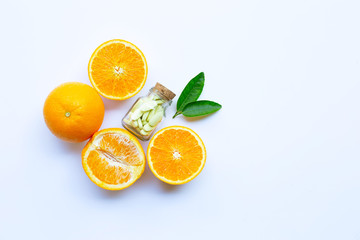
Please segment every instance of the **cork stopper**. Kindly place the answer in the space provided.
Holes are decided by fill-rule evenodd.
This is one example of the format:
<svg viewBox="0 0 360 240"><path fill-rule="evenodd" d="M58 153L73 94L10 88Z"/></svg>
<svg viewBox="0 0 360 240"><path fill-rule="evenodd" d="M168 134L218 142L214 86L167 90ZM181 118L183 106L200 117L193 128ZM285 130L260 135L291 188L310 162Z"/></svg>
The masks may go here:
<svg viewBox="0 0 360 240"><path fill-rule="evenodd" d="M175 94L171 91L161 84L157 82L154 88L160 92L164 97L165 98L169 101L173 99L176 95L177 94Z"/></svg>

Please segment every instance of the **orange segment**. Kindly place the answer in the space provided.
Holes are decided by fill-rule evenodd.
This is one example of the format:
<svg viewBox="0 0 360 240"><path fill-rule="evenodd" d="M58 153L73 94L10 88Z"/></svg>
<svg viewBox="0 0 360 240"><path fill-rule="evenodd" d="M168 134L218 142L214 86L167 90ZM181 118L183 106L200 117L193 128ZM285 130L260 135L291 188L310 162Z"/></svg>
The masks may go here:
<svg viewBox="0 0 360 240"><path fill-rule="evenodd" d="M88 177L97 185L105 189L112 190L120 190L130 186L142 175L145 167L145 154L140 144L137 139L124 129L116 128L112 128L102 130L94 134L82 151L82 159L83 167Z"/></svg>
<svg viewBox="0 0 360 240"><path fill-rule="evenodd" d="M102 138L99 144L99 148L108 153L119 159L125 164L134 165L138 166L142 164L142 162L138 155L137 146L133 144L130 138L125 138L122 136L118 134L109 133L105 133L102 137Z"/></svg>
<svg viewBox="0 0 360 240"><path fill-rule="evenodd" d="M195 132L188 128L181 126L171 126L161 130L154 135L150 141L147 153L149 167L156 177L165 182L171 184L183 184L188 182L195 178L201 171L205 165L206 157L206 152L205 147L200 137Z"/></svg>
<svg viewBox="0 0 360 240"><path fill-rule="evenodd" d="M89 79L96 90L103 96L110 99L119 100L127 99L137 94L141 90L145 83L147 76L148 69L147 68L147 63L144 54L133 44L124 40L115 39L106 42L102 44L95 50L90 59L88 67Z"/></svg>
<svg viewBox="0 0 360 240"><path fill-rule="evenodd" d="M131 172L125 167L120 164L114 164L110 161L115 161L112 159L108 159L107 154L101 154L101 151L93 150L95 151L91 151L87 159L87 163L93 174L96 178L105 183L114 185L121 184L125 183L129 181L131 177Z"/></svg>

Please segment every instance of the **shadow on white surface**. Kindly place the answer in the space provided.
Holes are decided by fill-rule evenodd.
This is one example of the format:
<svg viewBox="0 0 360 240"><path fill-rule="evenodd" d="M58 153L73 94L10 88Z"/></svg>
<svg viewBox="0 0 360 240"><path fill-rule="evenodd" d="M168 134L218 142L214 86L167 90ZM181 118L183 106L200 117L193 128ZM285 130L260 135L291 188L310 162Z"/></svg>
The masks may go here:
<svg viewBox="0 0 360 240"><path fill-rule="evenodd" d="M147 188L156 180L155 175L154 177L148 167L146 166L145 170L141 177L135 183L129 187L125 189L117 191L111 191L98 187L94 184L97 188L102 196L106 198L110 198L121 197L124 193L129 194L129 192L133 192L138 191L139 188Z"/></svg>
<svg viewBox="0 0 360 240"><path fill-rule="evenodd" d="M160 185L163 191L164 192L169 193L173 192L177 192L178 191L184 187L183 185L171 185L161 181L161 185Z"/></svg>
<svg viewBox="0 0 360 240"><path fill-rule="evenodd" d="M144 187L149 187L147 186L154 184L152 183L156 181L156 179L155 177L150 170L146 164L146 166L144 172L142 175L131 187L137 188Z"/></svg>
<svg viewBox="0 0 360 240"><path fill-rule="evenodd" d="M155 177L147 166L146 166L145 170L143 174L134 184L127 188L122 190L116 191L112 191L104 189L99 187L93 183L86 184L86 188L99 198L112 199L120 199L123 197L128 198L131 194L131 193L135 194L143 189L148 189L156 187L159 191L165 194L170 194L178 191L184 186L176 185L171 185L163 182L159 180Z"/></svg>
<svg viewBox="0 0 360 240"><path fill-rule="evenodd" d="M129 188L117 191L113 191L104 189L94 184L92 184L95 189L96 187L98 193L104 198L119 198L123 196L121 195L128 194L128 192Z"/></svg>
<svg viewBox="0 0 360 240"><path fill-rule="evenodd" d="M180 185L171 185L163 182L155 177L155 176L151 171L148 166L147 164L145 170L145 171L138 181L134 184L134 188L139 187L143 187L143 186L147 187L151 187L156 186L158 189L159 187L161 191L167 193L173 192L177 190L182 186Z"/></svg>
<svg viewBox="0 0 360 240"><path fill-rule="evenodd" d="M214 113L207 115L195 117L186 117L182 115L181 116L183 119L189 122L198 122L206 118L209 119L214 115L219 113L214 112L216 113ZM221 111L220 109L219 111Z"/></svg>
<svg viewBox="0 0 360 240"><path fill-rule="evenodd" d="M192 122L197 121L195 122L202 120L210 115L206 115L206 116L191 117L188 117L182 116L183 119L189 122Z"/></svg>
<svg viewBox="0 0 360 240"><path fill-rule="evenodd" d="M62 160L66 160L62 164L67 173L64 173L65 179L63 179L64 183L67 187L73 194L86 195L90 195L93 197L103 199L122 199L123 197L127 198L133 194L137 194L142 191L153 190L157 192L161 192L164 194L172 194L186 189L186 186L176 185L171 185L163 182L156 178L149 168L147 163L143 174L133 185L125 189L117 191L112 191L100 188L89 179L83 170L81 162L81 153L88 140L80 143L74 143L63 141L53 136L44 125L37 131L43 131L47 138L45 141L49 143L48 147L46 149L46 153L58 156L53 159ZM148 142L140 141L145 151L147 148ZM116 106L120 106L121 102L109 100L110 104L115 103Z"/></svg>
<svg viewBox="0 0 360 240"><path fill-rule="evenodd" d="M88 141L89 140L83 141L85 142L75 143L63 141L59 139L58 138L59 143L59 147L63 149L65 151L71 154L80 154L81 157L81 154L82 150Z"/></svg>

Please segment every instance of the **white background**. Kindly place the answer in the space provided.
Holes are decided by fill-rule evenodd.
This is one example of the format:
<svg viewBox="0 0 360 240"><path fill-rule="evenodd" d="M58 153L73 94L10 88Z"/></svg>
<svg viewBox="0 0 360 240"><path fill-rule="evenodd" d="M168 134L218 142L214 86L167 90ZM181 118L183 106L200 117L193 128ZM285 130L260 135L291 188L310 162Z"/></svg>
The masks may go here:
<svg viewBox="0 0 360 240"><path fill-rule="evenodd" d="M43 1L5 1L0 2L1 56L1 112L0 239L214 239L279 240L360 239L360 114L359 110L360 92L360 2L356 0L309 0L297 1L281 0L224 1ZM201 98L217 101L224 106L220 111L204 119L167 118L162 126L183 125L194 129L204 140L208 153L207 162L201 174L191 182L182 186L169 186L156 179L147 167L141 179L128 189L117 192L103 190L92 183L82 170L80 153L85 143L73 144L56 139L48 130L43 120L42 109L45 98L52 89L63 82L76 81L90 84L87 74L87 63L94 49L103 42L115 38L125 39L134 43L143 51L148 61L149 73L145 87L136 97L120 102L104 99L106 111L102 128L121 127L121 119L138 96L143 96L158 80L179 95L186 83L202 70L206 74L206 84ZM175 111L174 103L168 112L171 116Z"/></svg>

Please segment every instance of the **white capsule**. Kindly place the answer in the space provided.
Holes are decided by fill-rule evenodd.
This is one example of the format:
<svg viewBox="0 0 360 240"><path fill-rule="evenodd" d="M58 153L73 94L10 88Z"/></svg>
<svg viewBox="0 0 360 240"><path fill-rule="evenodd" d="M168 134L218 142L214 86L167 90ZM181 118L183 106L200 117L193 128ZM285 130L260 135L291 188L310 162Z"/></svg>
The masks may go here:
<svg viewBox="0 0 360 240"><path fill-rule="evenodd" d="M123 121L127 124L130 125L131 123L131 121L127 118L126 117Z"/></svg>
<svg viewBox="0 0 360 240"><path fill-rule="evenodd" d="M138 127L138 124L136 120L134 121L132 121L131 124L134 128Z"/></svg>
<svg viewBox="0 0 360 240"><path fill-rule="evenodd" d="M141 120L140 117L137 121L138 126L141 130L143 127L143 125Z"/></svg>
<svg viewBox="0 0 360 240"><path fill-rule="evenodd" d="M146 120L147 120L147 123L151 117L155 114L155 109L154 109L150 111L149 112L149 113Z"/></svg>
<svg viewBox="0 0 360 240"><path fill-rule="evenodd" d="M150 125L154 127L161 121L164 114L164 109L160 106L158 106L155 111L155 114L150 118L148 122Z"/></svg>
<svg viewBox="0 0 360 240"><path fill-rule="evenodd" d="M149 134L149 132L145 131L142 129L140 132L141 135L145 136Z"/></svg>
<svg viewBox="0 0 360 240"><path fill-rule="evenodd" d="M152 127L148 122L145 126L144 124L143 130L148 131L150 131L154 129L153 125Z"/></svg>
<svg viewBox="0 0 360 240"><path fill-rule="evenodd" d="M162 105L165 101L160 99L158 100L156 100L156 102L158 105Z"/></svg>
<svg viewBox="0 0 360 240"><path fill-rule="evenodd" d="M144 122L145 121L146 122L147 121L147 117L148 117L150 111L145 112L142 116L142 121Z"/></svg>
<svg viewBox="0 0 360 240"><path fill-rule="evenodd" d="M136 111L138 108L139 110L139 108L142 104L143 103L143 99L140 98L132 108L131 111L132 112Z"/></svg>
<svg viewBox="0 0 360 240"><path fill-rule="evenodd" d="M147 97L145 97L143 102L139 108L142 112L145 112L150 110L156 107L157 105L156 101L153 100Z"/></svg>
<svg viewBox="0 0 360 240"><path fill-rule="evenodd" d="M152 94L151 97L152 100L157 100L161 98L157 95L155 94Z"/></svg>
<svg viewBox="0 0 360 240"><path fill-rule="evenodd" d="M136 109L134 112L130 113L130 118L131 120L135 120L139 119L142 115L143 114L141 110L140 109Z"/></svg>

